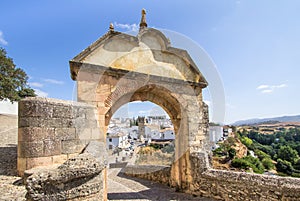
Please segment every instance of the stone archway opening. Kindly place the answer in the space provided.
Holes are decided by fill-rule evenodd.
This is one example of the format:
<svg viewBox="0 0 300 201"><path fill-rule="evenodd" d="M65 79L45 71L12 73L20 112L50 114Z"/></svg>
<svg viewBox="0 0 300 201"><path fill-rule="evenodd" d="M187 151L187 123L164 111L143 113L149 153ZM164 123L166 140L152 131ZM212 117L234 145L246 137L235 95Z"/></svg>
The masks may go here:
<svg viewBox="0 0 300 201"><path fill-rule="evenodd" d="M114 113L110 120L108 127L106 139L106 147L108 151L109 162L114 163L116 161L120 163L125 162L134 165L158 165L171 166L175 159L175 138L176 136L172 121L168 114L159 106L149 101L133 101L122 106Z"/></svg>

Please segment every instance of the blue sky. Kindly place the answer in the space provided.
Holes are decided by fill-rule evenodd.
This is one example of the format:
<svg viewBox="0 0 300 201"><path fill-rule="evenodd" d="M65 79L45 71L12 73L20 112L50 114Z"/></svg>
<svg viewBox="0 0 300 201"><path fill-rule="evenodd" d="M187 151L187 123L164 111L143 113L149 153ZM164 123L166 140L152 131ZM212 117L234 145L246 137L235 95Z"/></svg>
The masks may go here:
<svg viewBox="0 0 300 201"><path fill-rule="evenodd" d="M68 61L106 32L110 22L114 22L116 30L125 32L139 24L141 8L145 8L147 12L147 22L149 27L168 29L182 34L191 39L202 47L210 56L215 64L223 83L226 101L226 115L225 122L231 122L242 119L283 115L300 114L299 100L300 96L300 65L300 1L291 1L254 0L250 1L238 0L182 0L148 1L144 0L132 1L67 0L21 1L2 0L0 4L0 46L4 47L17 65L25 70L30 77L29 81L32 87L38 90L39 94L54 98L64 99L68 100L73 99L74 82L70 77ZM150 111L153 105L145 104L144 105L130 108L132 114L136 114L140 111ZM210 101L209 95L205 95L205 99Z"/></svg>

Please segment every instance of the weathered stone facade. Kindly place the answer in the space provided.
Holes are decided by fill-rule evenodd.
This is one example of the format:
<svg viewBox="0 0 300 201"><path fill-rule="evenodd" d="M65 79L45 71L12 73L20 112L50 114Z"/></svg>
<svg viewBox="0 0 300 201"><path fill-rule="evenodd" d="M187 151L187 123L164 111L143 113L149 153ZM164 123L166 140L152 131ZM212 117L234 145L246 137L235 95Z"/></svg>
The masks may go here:
<svg viewBox="0 0 300 201"><path fill-rule="evenodd" d="M18 148L18 171L19 175L23 175L24 171L39 166L45 166L55 164L61 164L73 156L78 155L88 143L90 140L102 140L97 121L97 116L95 107L82 103L44 98L27 98L19 102L19 113Z"/></svg>

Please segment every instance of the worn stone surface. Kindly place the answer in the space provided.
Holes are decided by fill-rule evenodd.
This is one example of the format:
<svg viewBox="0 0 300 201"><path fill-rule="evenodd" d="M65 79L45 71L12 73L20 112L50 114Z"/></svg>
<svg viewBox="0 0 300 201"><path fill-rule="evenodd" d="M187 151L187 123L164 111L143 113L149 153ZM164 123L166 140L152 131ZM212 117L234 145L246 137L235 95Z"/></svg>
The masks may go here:
<svg viewBox="0 0 300 201"><path fill-rule="evenodd" d="M25 170L42 165L50 165L63 162L66 156L80 153L89 142L91 140L99 140L102 136L98 127L97 121L96 108L88 104L69 101L65 101L47 98L28 98L24 99L19 102L18 145L18 172L21 176ZM90 131L89 135L83 135L84 130L88 130Z"/></svg>
<svg viewBox="0 0 300 201"><path fill-rule="evenodd" d="M149 180L161 183L166 185L170 185L171 168L168 166L164 166L144 165L128 165L124 168L123 168L121 172L126 175L135 177Z"/></svg>
<svg viewBox="0 0 300 201"><path fill-rule="evenodd" d="M55 168L49 170L41 169L34 171L32 175L27 178L26 183L27 194L26 196L27 200L65 200L84 199L85 197L90 198L102 200L103 196L103 178L102 171L106 165L98 160L89 153L84 153L80 154L76 157L69 159L61 165Z"/></svg>
<svg viewBox="0 0 300 201"><path fill-rule="evenodd" d="M237 172L222 170L215 170L204 164L207 157L204 153L195 153L191 155L193 173L192 174L193 181L190 184L190 188L184 192L186 192L200 196L209 197L222 200L245 200L249 201L256 200L262 201L277 200L300 200L300 178L294 178L254 174L242 172Z"/></svg>

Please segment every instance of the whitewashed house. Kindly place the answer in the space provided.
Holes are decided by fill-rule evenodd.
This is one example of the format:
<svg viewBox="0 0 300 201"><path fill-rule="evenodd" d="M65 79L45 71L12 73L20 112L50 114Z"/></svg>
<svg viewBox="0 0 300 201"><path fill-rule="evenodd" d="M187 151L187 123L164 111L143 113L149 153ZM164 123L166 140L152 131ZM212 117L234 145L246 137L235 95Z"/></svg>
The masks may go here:
<svg viewBox="0 0 300 201"><path fill-rule="evenodd" d="M117 147L124 149L122 148L127 148L129 143L128 142L128 136L126 134L119 132L120 133L116 133L112 134L113 133L108 134L106 139L107 149L112 150L116 148Z"/></svg>

